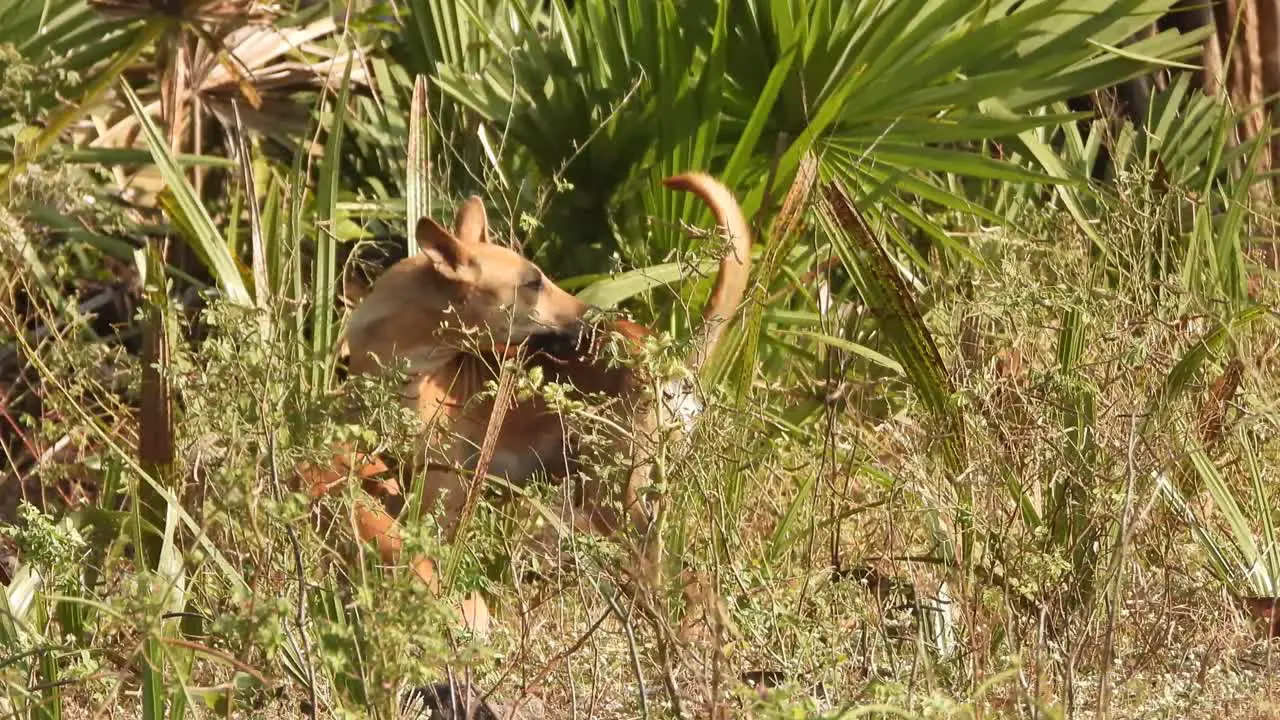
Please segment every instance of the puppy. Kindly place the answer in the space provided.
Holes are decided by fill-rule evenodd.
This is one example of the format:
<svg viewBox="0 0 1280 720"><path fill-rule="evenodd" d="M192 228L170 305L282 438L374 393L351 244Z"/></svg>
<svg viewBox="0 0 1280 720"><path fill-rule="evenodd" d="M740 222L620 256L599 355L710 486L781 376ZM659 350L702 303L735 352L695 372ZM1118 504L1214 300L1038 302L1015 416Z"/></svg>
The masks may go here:
<svg viewBox="0 0 1280 720"><path fill-rule="evenodd" d="M423 502L430 509L440 508L436 519L447 539L456 533L494 410L492 400L476 400L486 383L498 377L496 362L520 348L533 352L527 361L542 368L548 379L617 399L624 422L637 432L614 439L613 450L634 459L625 479L616 483L589 481L569 521L576 527L612 535L622 525L616 509L621 506L643 538L656 512L641 496L650 474L650 453L660 411L645 391L655 383L640 370L607 362L601 352L601 334L588 319L594 309L556 285L535 265L508 248L490 243L483 202L473 195L456 212L452 231L425 217L414 230L420 252L397 263L378 278L350 317L345 337L352 373L376 373L387 365L407 360L410 378L401 389L403 402L415 411L429 429L423 444L426 478ZM733 194L716 179L699 172L665 179L666 187L693 193L710 207L730 239L687 363L694 376L719 343L725 326L742 300L750 270L750 229ZM536 398L507 407L492 444L487 472L518 486L537 472L566 478L583 458L577 443L541 399ZM304 474L315 497L331 491L349 477L372 478L386 469L375 457L339 452L329 468L308 468ZM401 547L394 520L378 505L357 505L354 522L361 540L376 542L384 562L394 562ZM650 330L632 321L612 320L607 328L622 336L632 350L639 350ZM477 597L462 612L469 625L487 624L487 612ZM414 559L410 567L433 588L438 583L430 560Z"/></svg>

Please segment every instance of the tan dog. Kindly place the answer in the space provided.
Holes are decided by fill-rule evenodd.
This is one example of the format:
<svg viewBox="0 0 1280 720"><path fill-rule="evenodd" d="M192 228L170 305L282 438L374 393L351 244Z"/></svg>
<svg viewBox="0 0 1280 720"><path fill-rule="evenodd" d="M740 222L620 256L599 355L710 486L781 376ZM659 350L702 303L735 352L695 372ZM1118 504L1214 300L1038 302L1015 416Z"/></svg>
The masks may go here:
<svg viewBox="0 0 1280 720"><path fill-rule="evenodd" d="M452 441L426 443L426 509L441 508L437 519L447 539L455 534L493 409L493 400L473 400L496 375L496 360L520 345L535 351L529 362L542 367L549 380L573 384L584 392L602 393L620 400L624 421L636 429L638 438L618 438L634 461L629 477L613 485L590 482L570 520L578 528L613 534L620 525L615 509L620 502L642 535L654 516L639 498L649 473L644 438L656 428L656 410L644 392L648 383L639 371L607 363L598 353L599 343L587 343L590 307L551 282L538 267L510 249L489 243L484 204L474 195L457 210L452 233L428 218L419 222L414 235L421 252L397 263L379 278L351 316L346 335L352 373L371 373L407 359L411 374L402 398L435 433ZM694 193L711 208L730 239L688 363L695 373L718 344L724 326L744 296L750 261L750 230L732 193L710 175L691 173L665 179L665 186ZM581 454L558 420L539 398L510 406L497 433L488 472L518 486L540 470L553 477L567 477ZM375 541L385 562L393 562L401 549L394 521L380 506L357 506L354 519L361 540ZM325 494L352 475L368 480L386 468L374 458L341 454L330 469L307 471L313 497ZM635 323L615 319L609 327L637 346L650 331ZM437 582L430 560L415 559L414 571L433 588ZM463 611L468 624L486 624L487 612L479 602Z"/></svg>

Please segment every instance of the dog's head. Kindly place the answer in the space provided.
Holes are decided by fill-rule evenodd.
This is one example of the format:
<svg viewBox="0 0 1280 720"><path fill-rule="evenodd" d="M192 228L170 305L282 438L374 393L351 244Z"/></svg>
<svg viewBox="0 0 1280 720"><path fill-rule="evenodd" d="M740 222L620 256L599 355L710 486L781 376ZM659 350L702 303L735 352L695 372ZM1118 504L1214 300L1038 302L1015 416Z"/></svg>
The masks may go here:
<svg viewBox="0 0 1280 720"><path fill-rule="evenodd" d="M451 231L429 218L421 219L414 231L420 253L399 263L380 278L362 305L377 304L384 310L369 309L372 316L392 313L407 321L404 313L441 316L445 323L470 330L473 341L481 350L528 343L535 349L555 355L569 355L578 349L585 329L584 318L592 308L552 282L536 265L509 248L489 242L486 214L481 199L472 195L458 210Z"/></svg>

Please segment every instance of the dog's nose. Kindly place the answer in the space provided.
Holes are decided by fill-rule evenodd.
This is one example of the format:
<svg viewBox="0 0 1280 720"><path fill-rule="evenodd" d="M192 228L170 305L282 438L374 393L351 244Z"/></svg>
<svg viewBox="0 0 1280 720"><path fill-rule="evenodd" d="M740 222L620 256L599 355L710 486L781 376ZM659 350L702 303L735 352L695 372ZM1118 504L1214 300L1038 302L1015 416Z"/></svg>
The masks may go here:
<svg viewBox="0 0 1280 720"><path fill-rule="evenodd" d="M530 337L530 345L535 351L545 353L561 359L567 359L580 355L591 333L587 325L579 317L564 323L554 326Z"/></svg>
<svg viewBox="0 0 1280 720"><path fill-rule="evenodd" d="M545 344L545 350L554 357L566 359L580 355L582 332L565 332L552 335Z"/></svg>

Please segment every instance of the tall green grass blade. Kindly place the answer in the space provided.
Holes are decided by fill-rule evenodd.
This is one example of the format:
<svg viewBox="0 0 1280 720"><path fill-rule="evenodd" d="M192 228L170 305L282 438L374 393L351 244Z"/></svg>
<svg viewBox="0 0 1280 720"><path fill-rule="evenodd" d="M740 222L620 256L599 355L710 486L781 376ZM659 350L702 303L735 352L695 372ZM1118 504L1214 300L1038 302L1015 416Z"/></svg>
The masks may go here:
<svg viewBox="0 0 1280 720"><path fill-rule="evenodd" d="M823 345L858 356L896 374L904 374L904 368L900 363L866 346L838 337L823 333L798 329L784 329L783 332L810 338Z"/></svg>
<svg viewBox="0 0 1280 720"><path fill-rule="evenodd" d="M155 569L158 576L163 582L163 590L164 608L167 613L178 613L183 610L186 600L186 576L182 550L179 546L179 536L181 521L178 508L172 503L168 503L165 511L164 532L160 555L157 560ZM174 619L166 621L169 626L176 627Z"/></svg>
<svg viewBox="0 0 1280 720"><path fill-rule="evenodd" d="M1166 474L1162 472L1156 475L1156 488L1160 495L1165 499L1191 530L1201 548L1207 553L1210 568L1217 577L1227 583L1234 581L1238 576L1230 547L1222 543L1219 537L1202 522L1182 493Z"/></svg>
<svg viewBox="0 0 1280 720"><path fill-rule="evenodd" d="M802 510L812 499L818 477L817 473L809 475L798 489L795 496L788 505L772 534L767 552L768 566L777 567L784 560L786 553L796 545L796 536L805 530L797 526Z"/></svg>
<svg viewBox="0 0 1280 720"><path fill-rule="evenodd" d="M300 645L305 639L300 640L291 632L286 635L286 641L281 648L281 664L285 672L301 687L309 692L314 681L307 667L304 657L304 651Z"/></svg>
<svg viewBox="0 0 1280 720"><path fill-rule="evenodd" d="M155 566L156 589L162 594L161 606L165 614L179 613L184 609L186 593L186 577L182 553L178 545L178 533L181 522L178 507L173 502L166 504L163 536ZM166 714L167 670L171 662L176 665L179 659L170 658L162 639L173 634L178 625L177 618L158 620L158 630L144 641L142 680L143 717L165 718ZM186 699L180 690L173 693L168 702L168 718L179 720L185 715Z"/></svg>
<svg viewBox="0 0 1280 720"><path fill-rule="evenodd" d="M1029 155L1035 159L1048 175L1062 181L1053 188L1078 227L1094 244L1104 251L1108 251L1108 245L1093 227L1094 223L1085 210L1078 192L1078 181L1050 146L1039 138L1033 129L1018 134L1017 138ZM984 109L998 116L1004 116L1012 118L1014 114L1008 106L995 99L984 102Z"/></svg>
<svg viewBox="0 0 1280 720"><path fill-rule="evenodd" d="M266 250L266 275L268 287L266 292L269 297L277 299L285 297L289 288L284 278L290 259L287 255L286 234L286 223L282 213L282 188L274 173L267 173L266 194L262 209L263 244ZM274 304L271 308L273 315L273 321L278 319L280 308Z"/></svg>
<svg viewBox="0 0 1280 720"><path fill-rule="evenodd" d="M1116 56L1138 61L1147 65L1196 71L1202 69L1200 66L1179 62L1148 54L1138 53L1119 47L1089 39L1088 43L1104 50L1108 53Z"/></svg>
<svg viewBox="0 0 1280 720"><path fill-rule="evenodd" d="M187 181L180 167L173 159L168 150L167 142L144 110L141 103L127 82L121 82L121 90L138 121L153 158L176 204L174 220L188 230L186 239L206 263L210 272L229 301L239 305L251 305L251 299L242 279L237 263L228 250L217 227Z"/></svg>
<svg viewBox="0 0 1280 720"><path fill-rule="evenodd" d="M355 612L348 613L338 589L331 582L311 593L312 614L339 628L341 633L322 634L317 639L321 652L343 652L342 644L349 638L359 639L361 632L351 625L360 623L359 615ZM350 704L361 707L369 705L369 693L364 683L363 671L357 659L356 667L350 669L343 667L332 668L325 664L337 695Z"/></svg>
<svg viewBox="0 0 1280 720"><path fill-rule="evenodd" d="M674 262L629 271L610 278L597 280L576 295L580 300L603 309L614 308L623 301L657 287L675 283L690 274L687 264ZM695 271L703 275L714 270L715 264L709 261L701 264ZM590 281L590 278L578 278L560 284L570 288L577 284Z"/></svg>
<svg viewBox="0 0 1280 720"><path fill-rule="evenodd" d="M768 234L757 243L766 245L754 282L748 288L746 308L747 317L742 326L741 342L726 342L717 356L713 356L704 374L713 381L718 380L725 357L735 357L740 365L734 403L741 409L748 399L758 365L760 339L766 303L766 293L797 240L801 220L810 202L810 196L818 177L818 162L816 156L809 154L799 165L794 182L784 199L779 213L771 224Z"/></svg>
<svg viewBox="0 0 1280 720"><path fill-rule="evenodd" d="M1272 493L1264 476L1264 471L1253 438L1242 437L1247 472L1249 476L1253 495L1251 506L1261 526L1260 543L1262 550L1259 564L1266 576L1271 579L1271 590L1270 597L1280 597L1280 545L1276 527L1276 520L1271 511L1275 507L1271 497Z"/></svg>
<svg viewBox="0 0 1280 720"><path fill-rule="evenodd" d="M340 218L337 205L340 188L340 173L342 161L342 145L351 79L352 62L345 65L342 82L331 114L332 120L319 173L317 196L318 217L312 285L312 356L310 386L313 396L319 396L327 390L337 342L337 326L334 309L338 276L337 257L337 228Z"/></svg>
<svg viewBox="0 0 1280 720"><path fill-rule="evenodd" d="M147 637L143 643L141 674L141 698L142 702L141 713L142 720L165 720L164 664L165 660L163 646L157 637Z"/></svg>
<svg viewBox="0 0 1280 720"><path fill-rule="evenodd" d="M886 320L884 328L897 360L944 432L945 465L957 478L967 465L963 419L951 401L953 390L945 365L911 293L886 253L839 184L833 183L824 187L824 201L819 204L821 225L832 241L865 302Z"/></svg>
<svg viewBox="0 0 1280 720"><path fill-rule="evenodd" d="M44 686L32 715L41 720L61 720L63 707L62 685L58 667L57 652L53 650L45 650L40 653L39 672L40 685Z"/></svg>
<svg viewBox="0 0 1280 720"><path fill-rule="evenodd" d="M150 152L146 150L127 148L109 148L92 147L88 148L67 148L59 150L59 157L67 162L80 164L112 166L139 166L151 164L154 160ZM234 169L237 164L234 159L211 155L200 155L185 153L180 153L172 156L174 163L182 168L201 167L208 167L226 169Z"/></svg>
<svg viewBox="0 0 1280 720"><path fill-rule="evenodd" d="M1267 559L1260 549L1246 513L1236 498L1234 492L1214 462L1194 439L1188 438L1188 460L1212 498L1214 505L1230 532L1229 537L1234 552L1241 561L1241 566L1233 570L1233 579L1242 580L1254 596L1275 597L1280 595L1280 579L1269 573ZM1271 508L1261 507L1260 511L1265 512Z"/></svg>
<svg viewBox="0 0 1280 720"><path fill-rule="evenodd" d="M725 183L731 187L744 179L748 165L756 151L760 139L763 135L771 114L783 89L785 82L789 77L798 55L797 49L793 46L783 53L774 65L757 101L748 117L732 153L726 163L722 176Z"/></svg>
<svg viewBox="0 0 1280 720"><path fill-rule="evenodd" d="M415 229L422 218L431 216L430 118L426 92L426 76L416 75L414 83L410 112L406 170L406 240L407 252L411 256L417 252L417 244L413 236ZM426 471L415 473L410 484L406 519L408 523L415 524L420 521L423 504L420 500L425 492Z"/></svg>
<svg viewBox="0 0 1280 720"><path fill-rule="evenodd" d="M816 148L819 140L837 121L841 112L858 82L859 74L851 72L837 84L829 96L824 99L822 103L813 109L813 116L779 160L775 169L774 182L779 185L789 184L798 171L806 156ZM763 193L773 189L761 186L758 191L762 195L751 194L747 196L747 206L753 206L761 200Z"/></svg>
<svg viewBox="0 0 1280 720"><path fill-rule="evenodd" d="M1243 235L1246 216L1250 209L1249 196L1255 182L1258 165L1264 153L1269 151L1268 143L1255 143L1239 178L1235 179L1227 205L1226 213L1216 234L1216 264L1220 274L1217 283L1221 293L1234 307L1238 307L1247 301L1247 282ZM1269 134L1270 123L1266 122L1259 135L1266 138Z"/></svg>
<svg viewBox="0 0 1280 720"><path fill-rule="evenodd" d="M303 349L305 340L308 336L306 303L307 299L305 273L302 258L307 236L312 232L304 218L304 211L308 197L306 165L307 156L300 146L295 151L290 172L285 181L286 185L283 191L282 211L286 217L283 247L279 256L287 260L287 266L281 268L281 284L287 283L287 289L280 295L289 299L293 308L292 337L297 339L298 355L295 359L306 369L295 376L302 395L314 392L314 383L308 384L314 371L315 358L308 355Z"/></svg>
<svg viewBox="0 0 1280 720"><path fill-rule="evenodd" d="M1067 464L1066 472L1056 473L1050 484L1050 495L1045 515L1050 521L1049 536L1057 549L1071 555L1072 603L1085 604L1093 593L1096 558L1095 530L1091 517L1088 496L1089 483L1098 476L1096 432L1096 397L1086 378L1078 370L1087 337L1085 317L1082 307L1073 304L1065 311L1059 336L1058 354L1059 370L1063 378L1062 416Z"/></svg>
<svg viewBox="0 0 1280 720"><path fill-rule="evenodd" d="M138 273L144 292L145 321L141 354L142 372L138 416L138 462L148 475L157 478L165 488L174 487L175 436L174 405L170 380L170 361L174 338L172 332L168 281L164 274L160 250L154 242L138 253ZM149 534L140 534L144 526L164 527L167 504L163 496L151 485L141 484L137 487L133 505L138 534L136 551L143 566L150 567L157 562L162 552L162 538Z"/></svg>
<svg viewBox="0 0 1280 720"><path fill-rule="evenodd" d="M38 571L28 563L18 567L11 577L8 587L0 589L0 647L20 649L27 640L26 630L32 608L38 597L42 580ZM6 682L4 688L15 714L28 709L29 696L24 687L17 692ZM22 654L10 660L17 671L25 677L31 674L30 654ZM32 708L33 715L37 709Z"/></svg>
<svg viewBox="0 0 1280 720"><path fill-rule="evenodd" d="M0 595L0 599L4 602L3 612L0 612L0 639L6 640L5 647L19 647L22 641L22 625L28 621L28 616L39 596L42 580L40 573L28 563L20 566L13 574L8 585Z"/></svg>
<svg viewBox="0 0 1280 720"><path fill-rule="evenodd" d="M1188 245L1181 270L1181 279L1185 287L1197 293L1204 293L1207 289L1206 282L1215 283L1220 276L1217 266L1218 257L1213 236L1213 227L1212 208L1206 204L1195 207L1192 229L1188 239Z"/></svg>
<svg viewBox="0 0 1280 720"><path fill-rule="evenodd" d="M245 134L238 103L232 103L235 122L231 135L232 144L245 204L248 210L251 245L251 262L255 301L264 323L264 337L269 340L272 336L270 310L274 305L268 265L269 249L264 229L262 216L258 201L258 185L255 175L254 158Z"/></svg>

